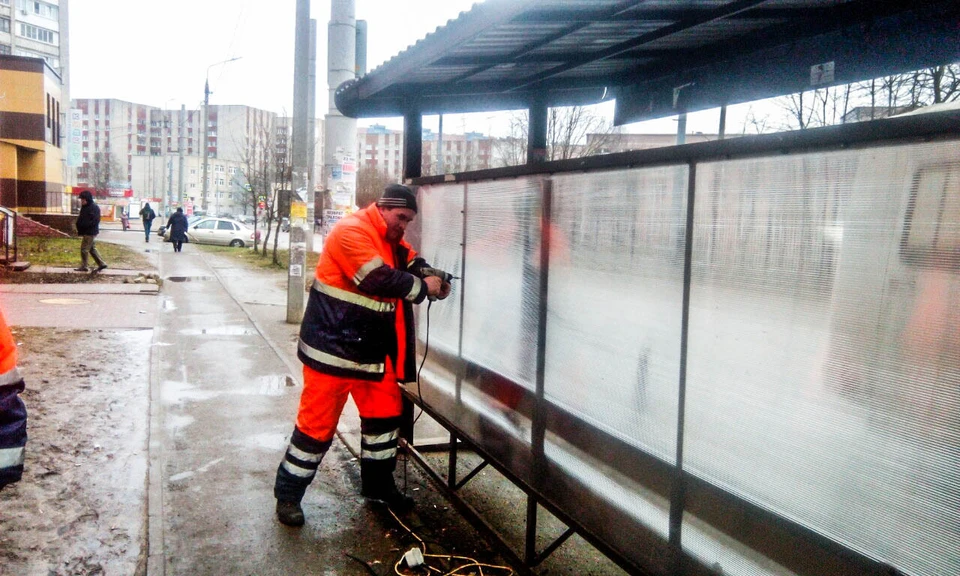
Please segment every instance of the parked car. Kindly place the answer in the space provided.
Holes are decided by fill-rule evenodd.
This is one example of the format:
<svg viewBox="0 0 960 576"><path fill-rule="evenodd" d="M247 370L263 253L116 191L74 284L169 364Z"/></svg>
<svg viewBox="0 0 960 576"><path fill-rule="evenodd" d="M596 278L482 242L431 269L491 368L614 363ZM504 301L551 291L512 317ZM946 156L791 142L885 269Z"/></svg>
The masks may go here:
<svg viewBox="0 0 960 576"><path fill-rule="evenodd" d="M187 230L187 237L189 242L239 247L243 247L253 243L254 233L252 229L234 220L225 218L212 218L202 217L189 223Z"/></svg>

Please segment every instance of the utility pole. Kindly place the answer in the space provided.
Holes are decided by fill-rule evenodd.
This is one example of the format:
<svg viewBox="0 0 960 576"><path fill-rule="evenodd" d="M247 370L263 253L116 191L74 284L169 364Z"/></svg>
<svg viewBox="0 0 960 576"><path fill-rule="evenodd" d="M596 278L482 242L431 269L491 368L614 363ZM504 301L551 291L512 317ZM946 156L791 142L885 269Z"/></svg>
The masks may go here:
<svg viewBox="0 0 960 576"><path fill-rule="evenodd" d="M212 67L238 60L242 57L234 57L229 59L214 63L208 66L205 77L204 101L203 110L203 140L202 144L203 148L202 183L201 209L206 213L207 207L208 179L208 168L209 150L208 135L209 113L209 97L211 93L209 86L209 72Z"/></svg>
<svg viewBox="0 0 960 576"><path fill-rule="evenodd" d="M310 43L310 0L297 0L296 4L293 106L290 193L290 202L291 210L295 202L299 205L298 187L303 182L307 171L309 128L308 116L310 107L309 83ZM287 307L286 322L297 324L302 320L304 303L305 248L305 227L302 222L295 222L292 210L290 214Z"/></svg>
<svg viewBox="0 0 960 576"><path fill-rule="evenodd" d="M202 159L202 181L201 204L201 209L206 213L207 205L208 179L208 158L209 154L208 135L208 131L209 117L208 110L210 90L209 89L209 80L207 76L205 83L203 112L202 123L203 121Z"/></svg>
<svg viewBox="0 0 960 576"><path fill-rule="evenodd" d="M179 161L178 184L178 205L182 207L183 203L184 187L184 164L185 160L184 155L184 126L186 119L185 104L182 104L178 126L178 149Z"/></svg>

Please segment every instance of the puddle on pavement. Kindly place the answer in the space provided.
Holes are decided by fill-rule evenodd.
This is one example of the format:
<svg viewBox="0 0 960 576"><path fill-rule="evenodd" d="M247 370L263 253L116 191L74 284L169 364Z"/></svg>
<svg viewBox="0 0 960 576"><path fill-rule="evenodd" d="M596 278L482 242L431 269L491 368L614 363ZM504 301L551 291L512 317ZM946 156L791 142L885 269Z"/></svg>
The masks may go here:
<svg viewBox="0 0 960 576"><path fill-rule="evenodd" d="M38 300L43 304L60 305L76 305L87 304L90 302L89 300L73 298L50 298Z"/></svg>
<svg viewBox="0 0 960 576"><path fill-rule="evenodd" d="M171 405L186 401L204 401L209 400L218 396L221 392L215 391L203 390L184 382L169 380L165 380L162 384L162 400L165 405Z"/></svg>
<svg viewBox="0 0 960 576"><path fill-rule="evenodd" d="M170 276L165 279L174 282L186 282L207 281L214 280L214 277L210 276Z"/></svg>
<svg viewBox="0 0 960 576"><path fill-rule="evenodd" d="M197 329L191 329L181 330L179 334L190 335L212 335L223 336L250 335L255 333L253 329L242 325L228 325L209 328Z"/></svg>
<svg viewBox="0 0 960 576"><path fill-rule="evenodd" d="M278 454L282 454L282 451L286 448L289 441L289 432L285 433L262 433L246 436L236 440L245 447L256 448L260 448L269 451L274 451ZM277 456L278 459L283 456Z"/></svg>
<svg viewBox="0 0 960 576"><path fill-rule="evenodd" d="M285 389L296 386L296 381L289 375L269 375L258 377L256 389L258 394L269 396L279 396L285 394Z"/></svg>

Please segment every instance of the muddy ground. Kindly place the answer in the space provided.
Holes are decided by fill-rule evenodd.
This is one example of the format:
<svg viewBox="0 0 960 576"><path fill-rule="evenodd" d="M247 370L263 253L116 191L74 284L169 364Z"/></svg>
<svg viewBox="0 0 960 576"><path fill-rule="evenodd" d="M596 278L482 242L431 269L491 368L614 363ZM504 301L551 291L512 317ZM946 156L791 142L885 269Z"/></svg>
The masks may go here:
<svg viewBox="0 0 960 576"><path fill-rule="evenodd" d="M142 574L144 570L147 451L149 380L149 351L153 330L103 330L85 331L33 328L14 328L14 336L19 344L20 366L27 388L22 397L28 409L28 438L24 479L0 492L0 573L15 575L55 575Z"/></svg>

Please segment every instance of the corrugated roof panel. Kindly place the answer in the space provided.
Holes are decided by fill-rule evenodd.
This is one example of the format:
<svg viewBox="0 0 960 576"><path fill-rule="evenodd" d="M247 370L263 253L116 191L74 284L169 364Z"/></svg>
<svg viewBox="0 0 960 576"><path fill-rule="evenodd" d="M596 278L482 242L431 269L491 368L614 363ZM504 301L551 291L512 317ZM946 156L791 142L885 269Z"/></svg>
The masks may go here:
<svg viewBox="0 0 960 576"><path fill-rule="evenodd" d="M513 65L509 64L498 65L478 73L470 77L468 81L475 82L486 81L522 79L547 70L559 64L558 62L526 62Z"/></svg>
<svg viewBox="0 0 960 576"><path fill-rule="evenodd" d="M550 24L524 25L507 24L492 28L469 41L453 49L450 54L461 55L475 55L482 56L499 55L516 51L527 45L539 42L548 37L564 29L563 25Z"/></svg>
<svg viewBox="0 0 960 576"><path fill-rule="evenodd" d="M684 50L708 46L751 34L769 27L775 23L779 24L786 21L775 21L767 19L739 19L737 20L721 20L704 23L677 33L657 39L643 45L644 48L653 49Z"/></svg>
<svg viewBox="0 0 960 576"><path fill-rule="evenodd" d="M473 69L473 66L452 66L432 65L432 66L420 68L412 74L408 76L407 81L412 83L423 82L428 82L433 83L439 81L446 81L451 80Z"/></svg>

